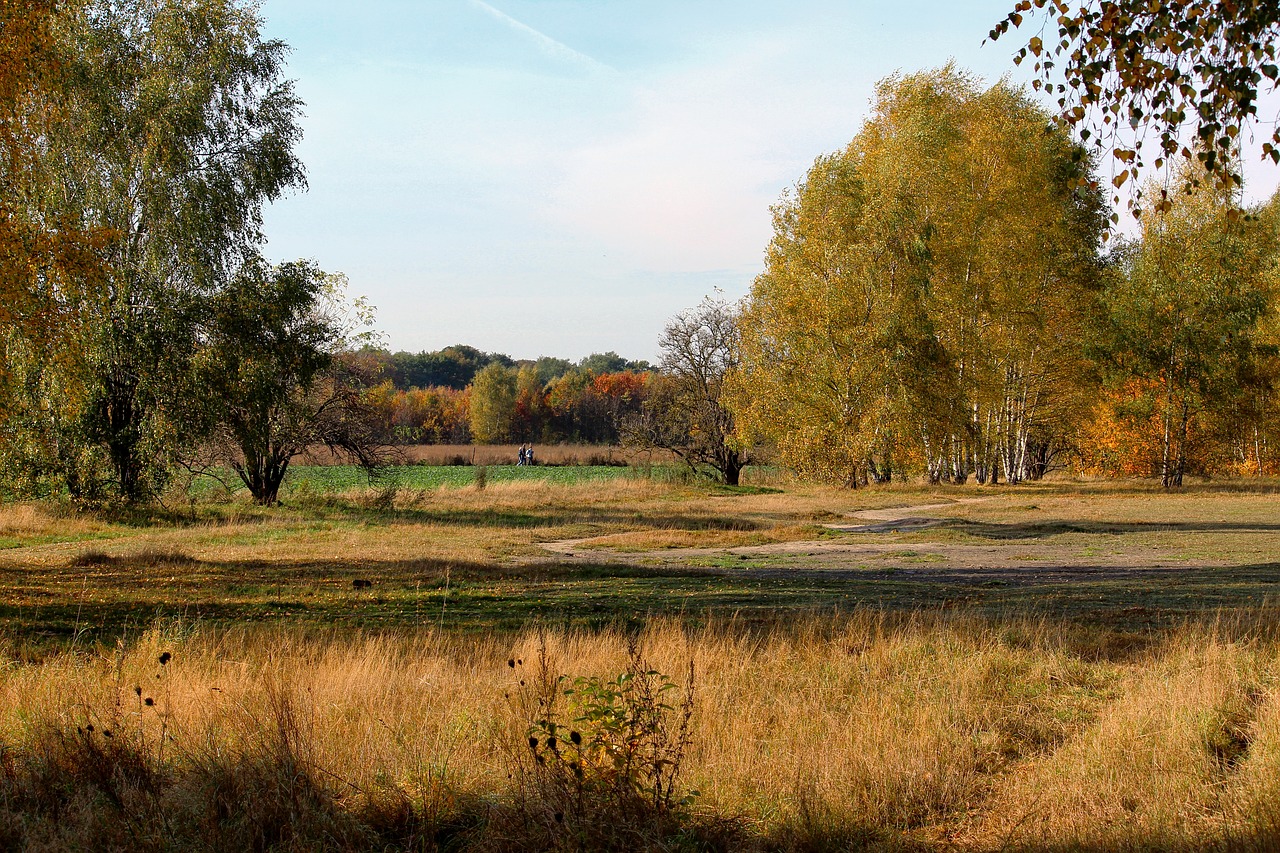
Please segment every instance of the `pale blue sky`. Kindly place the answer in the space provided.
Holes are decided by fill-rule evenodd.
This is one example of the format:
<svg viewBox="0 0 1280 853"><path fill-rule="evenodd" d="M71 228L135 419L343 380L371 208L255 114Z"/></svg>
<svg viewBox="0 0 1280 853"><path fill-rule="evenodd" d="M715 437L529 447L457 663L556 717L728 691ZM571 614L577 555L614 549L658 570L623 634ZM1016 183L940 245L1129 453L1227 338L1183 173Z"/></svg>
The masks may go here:
<svg viewBox="0 0 1280 853"><path fill-rule="evenodd" d="M762 2L644 0L264 0L265 33L292 45L289 72L306 104L302 153L311 188L274 205L267 213L268 254L279 261L303 256L349 276L353 292L369 296L391 349L423 350L460 342L522 358L550 355L572 358L610 349L632 358L654 358L664 322L718 287L731 299L747 293L770 235L770 207L820 154L839 148L858 131L878 78L955 62L992 81L1012 71L1014 40L981 44L1012 0L870 2L825 0Z"/></svg>

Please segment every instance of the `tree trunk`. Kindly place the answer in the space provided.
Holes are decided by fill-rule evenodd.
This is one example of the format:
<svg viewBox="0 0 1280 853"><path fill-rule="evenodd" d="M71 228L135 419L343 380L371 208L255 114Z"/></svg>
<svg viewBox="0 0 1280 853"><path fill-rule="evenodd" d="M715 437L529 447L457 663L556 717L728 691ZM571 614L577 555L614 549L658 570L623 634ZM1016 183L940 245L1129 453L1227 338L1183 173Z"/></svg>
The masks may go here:
<svg viewBox="0 0 1280 853"><path fill-rule="evenodd" d="M260 505L269 506L278 503L278 495L290 461L287 455L274 448L262 453L250 447L241 447L245 459L243 463L233 463L233 468L249 490L255 502Z"/></svg>
<svg viewBox="0 0 1280 853"><path fill-rule="evenodd" d="M722 471L726 485L737 486L740 484L740 475L743 467L740 455L736 450L728 450Z"/></svg>
<svg viewBox="0 0 1280 853"><path fill-rule="evenodd" d="M103 397L99 414L110 460L117 480L120 496L127 501L133 502L145 497L142 481L142 466L138 451L140 436L139 421L141 414L137 401L137 382L130 377L125 369L117 368L114 376L103 378Z"/></svg>

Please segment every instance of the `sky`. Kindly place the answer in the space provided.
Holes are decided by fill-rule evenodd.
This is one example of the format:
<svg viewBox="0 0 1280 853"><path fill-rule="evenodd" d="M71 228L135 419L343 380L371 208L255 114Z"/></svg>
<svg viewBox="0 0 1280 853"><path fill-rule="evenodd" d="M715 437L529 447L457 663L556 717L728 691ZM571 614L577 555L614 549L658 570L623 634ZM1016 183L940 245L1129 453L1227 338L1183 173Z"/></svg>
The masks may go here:
<svg viewBox="0 0 1280 853"><path fill-rule="evenodd" d="M1022 83L1011 60L1017 37L983 45L991 26L1007 13L1012 0L401 0L263 0L264 35L291 45L288 73L305 105L299 154L307 166L309 188L275 203L266 211L267 255L279 261L305 257L349 276L351 292L370 299L390 350L435 350L458 342L524 359L547 355L576 360L593 352L615 351L629 358L657 360L659 333L671 317L709 295L740 299L760 270L771 232L771 206L802 177L817 156L843 147L861 128L877 81L891 74L939 67L950 60L992 83L1006 75Z"/></svg>

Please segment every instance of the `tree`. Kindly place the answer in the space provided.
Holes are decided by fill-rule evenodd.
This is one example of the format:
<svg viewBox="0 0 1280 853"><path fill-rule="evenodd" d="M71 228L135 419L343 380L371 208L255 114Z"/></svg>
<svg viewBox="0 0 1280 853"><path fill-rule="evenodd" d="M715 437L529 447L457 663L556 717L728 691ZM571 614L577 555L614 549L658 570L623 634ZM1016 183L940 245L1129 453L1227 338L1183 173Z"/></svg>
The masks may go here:
<svg viewBox="0 0 1280 853"><path fill-rule="evenodd" d="M488 364L496 362L511 367L514 363L508 356L498 353L487 353L466 345L456 344L438 351L416 353L398 352L389 357L391 378L397 387L403 389L439 386L462 390L472 382L476 373Z"/></svg>
<svg viewBox="0 0 1280 853"><path fill-rule="evenodd" d="M1083 357L1082 330L1097 291L1096 247L1103 217L1097 196L1073 191L1067 181L1075 148L1023 94L1001 83L984 91L968 76L949 68L881 81L873 116L844 151L818 160L805 179L774 211L775 234L741 317L742 364L731 382L731 396L744 438L775 444L786 462L809 474L846 485L890 477L908 467L922 468L931 481L1036 477L1076 409Z"/></svg>
<svg viewBox="0 0 1280 853"><path fill-rule="evenodd" d="M1264 85L1274 90L1280 77L1275 45L1280 32L1280 3L1227 0L1186 0L1172 4L1143 0L1022 0L989 34L994 40L1023 25L1027 16L1042 10L1056 31L1047 33L1048 21L1015 56L1015 63L1032 56L1037 77L1032 86L1057 96L1061 122L1101 148L1110 148L1120 167L1112 182L1118 189L1146 163L1141 141L1148 130L1159 136L1158 153L1151 164L1159 168L1176 155L1198 159L1204 170L1194 177L1208 173L1224 189L1241 185L1234 155L1242 135L1257 119L1260 91ZM1263 157L1280 164L1280 125L1262 147ZM1159 189L1154 208L1166 212L1171 201L1167 192ZM1191 140L1183 133L1190 126Z"/></svg>
<svg viewBox="0 0 1280 853"><path fill-rule="evenodd" d="M522 442L537 441L545 441L550 439L550 412L547 401L546 382L542 380L536 366L526 362L516 370L516 395L513 407L511 434L514 439Z"/></svg>
<svg viewBox="0 0 1280 853"><path fill-rule="evenodd" d="M541 355L534 364L534 370L539 381L546 385L565 375L574 369L573 363L566 359Z"/></svg>
<svg viewBox="0 0 1280 853"><path fill-rule="evenodd" d="M660 373L638 413L624 420L623 439L634 446L668 450L681 459L695 472L709 469L728 485L738 485L743 467L748 463L748 455L736 440L734 416L723 397L725 379L738 366L738 335L736 311L723 300L708 297L692 310L677 315L664 329L659 343L662 354Z"/></svg>
<svg viewBox="0 0 1280 853"><path fill-rule="evenodd" d="M469 405L469 391L439 386L398 390L389 380L385 380L367 393L368 402L380 413L382 436L388 443L461 444L470 442Z"/></svg>
<svg viewBox="0 0 1280 853"><path fill-rule="evenodd" d="M64 362L75 354L57 343L58 332L68 319L64 309L68 299L101 285L101 267L96 252L111 234L90 229L73 213L57 209L43 198L41 186L48 164L44 162L45 140L63 129L68 108L64 48L57 38L57 4L51 0L0 0L0 327L5 333L0 341L0 388L7 403L15 398L18 390L4 387L16 363L28 358L38 363ZM0 419L6 412L14 407L0 403Z"/></svg>
<svg viewBox="0 0 1280 853"><path fill-rule="evenodd" d="M517 369L494 362L488 365L477 373L471 387L470 421L473 438L477 443L490 444L511 441L513 434L516 402L518 373Z"/></svg>
<svg viewBox="0 0 1280 853"><path fill-rule="evenodd" d="M293 459L309 449L323 446L372 472L383 462L376 410L364 395L362 384L348 370L340 355L353 349L352 324L344 297L345 279L323 273L311 263L297 262L271 268L261 262L249 263L213 302L209 341L198 357L198 369L214 424L215 445L260 505L276 504L281 484ZM355 322L366 326L371 317L362 311Z"/></svg>
<svg viewBox="0 0 1280 853"><path fill-rule="evenodd" d="M1144 217L1141 241L1125 252L1122 273L1105 295L1106 319L1101 357L1116 395L1113 404L1119 423L1151 435L1154 457L1145 461L1166 488L1181 486L1191 460L1204 455L1191 445L1221 441L1241 425L1235 420L1267 389L1267 371L1259 366L1269 350L1260 341L1260 323L1275 309L1274 268L1277 245L1273 217L1232 217L1241 202L1236 194L1201 182L1195 192L1174 192L1169 209ZM1179 174L1179 183L1193 183L1193 175Z"/></svg>
<svg viewBox="0 0 1280 853"><path fill-rule="evenodd" d="M157 489L183 432L199 325L206 303L254 253L261 242L262 205L304 181L295 153L300 105L283 73L284 44L260 39L256 8L240 0L88 0L68 6L58 28L65 115L39 141L40 174L28 206L50 221L73 221L79 229L108 236L95 251L103 272L100 286L59 292L60 345L78 355L63 365L42 364L37 353L24 353L22 361L35 371L21 379L24 389L62 389L58 400L32 402L33 407L56 405L69 412L55 433L40 437L48 465L59 468L72 492L84 491L97 473L72 467L104 461L117 494L127 500L143 499ZM74 445L96 451L67 453Z"/></svg>
<svg viewBox="0 0 1280 853"><path fill-rule="evenodd" d="M651 367L647 361L631 361L619 355L615 352L611 351L604 353L594 353L580 360L578 366L580 370L598 375L628 371L641 372L647 371Z"/></svg>
<svg viewBox="0 0 1280 853"><path fill-rule="evenodd" d="M915 382L945 377L949 371L923 309L928 277L920 235L895 228L883 243L873 236L866 182L852 160L838 155L820 158L791 198L774 208L775 236L766 255L766 270L755 281L740 319L742 364L730 377L729 397L741 432L749 439L776 445L783 460L806 475L855 487L874 459L878 477L891 480L901 459L910 410L916 427L939 442L953 430L944 421L952 406L930 395L934 387L947 394L955 382Z"/></svg>

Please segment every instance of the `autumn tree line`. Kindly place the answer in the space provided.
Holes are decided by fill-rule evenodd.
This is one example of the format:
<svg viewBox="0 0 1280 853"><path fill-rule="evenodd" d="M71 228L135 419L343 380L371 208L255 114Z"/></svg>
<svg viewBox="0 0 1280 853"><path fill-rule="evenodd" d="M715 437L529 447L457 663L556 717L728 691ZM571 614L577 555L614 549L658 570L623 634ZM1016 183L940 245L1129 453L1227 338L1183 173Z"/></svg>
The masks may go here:
<svg viewBox="0 0 1280 853"><path fill-rule="evenodd" d="M851 486L918 476L932 482L1020 482L1062 467L1103 474L1154 476L1175 487L1189 474L1274 473L1280 461L1277 421L1276 202L1243 208L1238 181L1202 180L1218 161L1201 145L1167 184L1144 188L1149 204L1132 239L1117 234L1093 156L1025 92L1002 82L989 88L954 67L888 78L878 86L871 116L846 149L822 157L776 208L764 269L740 305L710 298L666 325L656 366L602 354L575 364L554 357L525 362L460 346L418 355L380 351L368 305L347 295L345 278L304 260L271 264L261 254L263 205L306 184L297 151L302 106L284 72L285 44L262 38L255 5L238 0L0 0L0 487L6 495L67 495L78 501L146 501L161 493L176 471L232 470L259 502L272 503L294 458L320 446L374 470L396 442L612 441L668 450L692 469L735 483L748 462L768 459L815 478Z"/></svg>
<svg viewBox="0 0 1280 853"><path fill-rule="evenodd" d="M852 485L910 475L936 482L1018 483L1059 467L1100 474L1157 476L1165 486L1178 486L1187 474L1275 473L1280 460L1277 257L1278 201L1242 208L1239 183L1205 179L1205 158L1190 157L1163 183L1145 188L1150 205L1131 239L1117 233L1090 155L1024 92L1003 82L988 88L951 66L937 71L891 77L879 84L871 117L846 149L818 160L805 178L774 210L774 238L740 315L740 364L726 376L725 398L736 417L735 440L775 447L781 461L808 475Z"/></svg>
<svg viewBox="0 0 1280 853"><path fill-rule="evenodd" d="M505 354L484 352L465 345L454 345L435 352L407 353L366 348L351 356L374 381L366 393L385 441L396 444L430 444L575 443L616 444L620 441L619 425L646 404L654 381L648 361L630 361L613 352L592 354L576 362L549 356L517 362Z"/></svg>
<svg viewBox="0 0 1280 853"><path fill-rule="evenodd" d="M1280 467L1280 200L1243 208L1239 185L1208 178L1196 157L1144 192L1153 201L1132 237L1120 234L1089 153L1024 92L1003 82L989 88L951 65L936 71L890 77L879 84L871 117L846 149L821 158L774 210L774 232L761 273L740 305L712 299L672 320L661 338L662 364L647 380L617 386L623 393L609 414L622 441L674 451L691 464L733 483L750 459L771 459L813 478L851 486L917 476L934 483L1019 483L1059 469L1104 476L1157 476L1165 486L1179 486L1186 475L1275 474ZM562 388L528 365L477 376L470 422L500 422L501 430L479 429L475 436L527 440L563 404Z"/></svg>

